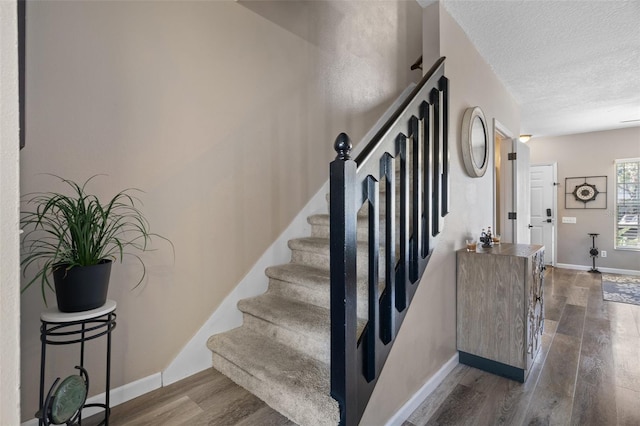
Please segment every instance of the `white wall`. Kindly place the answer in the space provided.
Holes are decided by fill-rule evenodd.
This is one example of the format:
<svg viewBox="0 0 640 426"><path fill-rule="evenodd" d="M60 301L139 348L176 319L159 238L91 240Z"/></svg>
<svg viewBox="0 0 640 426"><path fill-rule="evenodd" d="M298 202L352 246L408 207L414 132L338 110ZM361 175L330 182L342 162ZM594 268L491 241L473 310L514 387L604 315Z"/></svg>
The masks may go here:
<svg viewBox="0 0 640 426"><path fill-rule="evenodd" d="M520 114L516 101L498 79L489 66L480 56L468 38L442 5L435 9L427 8L427 13L439 13L440 37L440 55L446 56L445 75L450 79L450 125L451 213L446 216L444 228L437 247L427 268L361 421L363 425L374 425L383 424L397 411L444 365L456 354L456 250L462 248L467 235L476 235L493 222L493 163L489 164L487 173L481 178L471 178L465 173L460 146L460 130L464 112L468 107L479 106L483 109L488 124L495 118L514 134L519 134ZM424 21L432 21L434 17L426 17ZM425 63L425 69L432 65Z"/></svg>
<svg viewBox="0 0 640 426"><path fill-rule="evenodd" d="M528 144L531 150L531 164L557 162L558 172L558 247L557 260L559 264L591 267L592 261L588 253L592 241L587 233L599 233L597 245L600 250L606 250L608 254L607 258L597 258L596 263L597 267L640 271L640 251L614 250L615 226L615 159L640 157L640 127L541 138L533 138ZM581 176L607 176L607 209L565 209L565 192L574 189L565 187L565 178ZM564 224L561 219L564 216L575 217L577 224Z"/></svg>
<svg viewBox="0 0 640 426"><path fill-rule="evenodd" d="M20 343L19 326L20 322L19 283L19 254L18 235L19 223L18 204L19 198L18 155L18 82L16 1L0 1L0 254L0 413L0 425L18 425L20 418Z"/></svg>

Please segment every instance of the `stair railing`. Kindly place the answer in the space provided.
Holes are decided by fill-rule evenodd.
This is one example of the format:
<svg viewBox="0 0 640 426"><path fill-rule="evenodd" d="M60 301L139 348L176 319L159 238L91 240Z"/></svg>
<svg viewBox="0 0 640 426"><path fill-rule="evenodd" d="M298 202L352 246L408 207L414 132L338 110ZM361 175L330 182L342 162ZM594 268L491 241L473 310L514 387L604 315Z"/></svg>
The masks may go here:
<svg viewBox="0 0 640 426"><path fill-rule="evenodd" d="M350 156L352 145L348 136L341 132L334 144L337 156L330 166L331 364L331 394L340 404L341 425L355 425L359 422L436 243L449 207L448 80L444 74L444 56L436 62L408 97L354 160ZM361 335L357 335L357 285L359 280L367 279L368 321ZM368 240L358 253L357 229L359 211L367 224ZM382 208L384 234L381 255L380 212ZM380 205L380 185L385 191L385 202Z"/></svg>

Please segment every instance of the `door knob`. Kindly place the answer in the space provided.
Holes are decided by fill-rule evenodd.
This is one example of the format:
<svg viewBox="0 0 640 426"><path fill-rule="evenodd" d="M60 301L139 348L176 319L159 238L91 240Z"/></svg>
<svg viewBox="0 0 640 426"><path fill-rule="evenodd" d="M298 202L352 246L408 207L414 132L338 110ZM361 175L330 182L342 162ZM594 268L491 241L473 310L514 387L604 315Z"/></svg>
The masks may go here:
<svg viewBox="0 0 640 426"><path fill-rule="evenodd" d="M533 228L533 225L529 224L528 227L529 229Z"/></svg>

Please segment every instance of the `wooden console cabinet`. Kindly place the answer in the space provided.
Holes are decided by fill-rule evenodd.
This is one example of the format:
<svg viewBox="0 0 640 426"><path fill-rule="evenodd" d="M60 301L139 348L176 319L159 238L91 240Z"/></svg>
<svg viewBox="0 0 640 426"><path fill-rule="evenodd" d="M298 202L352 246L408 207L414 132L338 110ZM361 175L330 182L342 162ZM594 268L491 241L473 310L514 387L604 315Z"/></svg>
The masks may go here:
<svg viewBox="0 0 640 426"><path fill-rule="evenodd" d="M487 249L478 248L477 252L467 252L465 248L457 251L457 346L460 362L487 371L522 382L526 380L534 359L540 347L544 318L543 282L544 266L544 247L537 245L504 244Z"/></svg>

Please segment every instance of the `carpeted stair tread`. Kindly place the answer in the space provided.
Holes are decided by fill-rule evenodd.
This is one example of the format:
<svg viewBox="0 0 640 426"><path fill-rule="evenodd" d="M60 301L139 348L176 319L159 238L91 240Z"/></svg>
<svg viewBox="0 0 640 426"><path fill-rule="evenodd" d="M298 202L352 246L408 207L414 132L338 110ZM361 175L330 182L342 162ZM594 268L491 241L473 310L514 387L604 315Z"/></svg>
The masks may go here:
<svg viewBox="0 0 640 426"><path fill-rule="evenodd" d="M329 238L307 237L301 237L303 238L292 239L288 241L288 245L291 250L297 250L313 252L326 253L328 254L329 246Z"/></svg>
<svg viewBox="0 0 640 426"><path fill-rule="evenodd" d="M328 341L330 333L330 314L328 309L321 307L271 294L267 293L262 295L250 298L240 300L237 307L243 312L264 320L284 328L302 333L314 335L314 337Z"/></svg>
<svg viewBox="0 0 640 426"><path fill-rule="evenodd" d="M315 267L302 263L291 263L270 267L266 269L266 275L270 278L269 289L269 293L286 297L317 306L328 309L330 308L330 275L329 270ZM358 290L358 316L363 317L367 317L367 306L368 284L366 276L361 276L358 281L357 292Z"/></svg>
<svg viewBox="0 0 640 426"><path fill-rule="evenodd" d="M301 336L312 341L318 342L321 346L318 350L325 350L328 356L330 339L330 313L329 309L277 295L273 295L268 292L260 296L239 300L238 305L239 310L254 317L281 328L296 333ZM358 318L357 330L359 335L366 325L366 319ZM298 342L292 342L295 348Z"/></svg>
<svg viewBox="0 0 640 426"><path fill-rule="evenodd" d="M316 215L309 216L307 220L310 225L323 226L330 226L330 218L329 214L314 214ZM357 218L357 226L360 228L368 228L368 215L359 215ZM381 221L385 217L381 216ZM398 208L397 211L398 214Z"/></svg>
<svg viewBox="0 0 640 426"><path fill-rule="evenodd" d="M329 214L316 214L308 217L308 223L313 226L330 227L330 218ZM357 224L358 230L362 230L367 231L369 226L368 219L368 215L357 215ZM381 222L384 218L381 215Z"/></svg>
<svg viewBox="0 0 640 426"><path fill-rule="evenodd" d="M324 238L328 239L330 235L330 218L328 214L317 214L308 217L308 222L312 227L312 232L311 236L317 238ZM368 239L369 222L368 215L364 214L359 214L357 217L357 241L367 241ZM384 243L385 237L385 232L384 232L386 221L385 216L381 215L379 218L380 241ZM396 211L399 215L399 210ZM399 226L399 221L396 226Z"/></svg>
<svg viewBox="0 0 640 426"><path fill-rule="evenodd" d="M330 270L319 268L304 264L289 263L289 264L280 265L268 267L265 271L265 273L268 277L282 281L310 287L316 286L325 287L329 285L330 275ZM329 291L328 286L326 291Z"/></svg>
<svg viewBox="0 0 640 426"><path fill-rule="evenodd" d="M319 287L326 288L327 293L329 291L330 279L330 272L327 268L322 268L300 263L290 263L286 264L278 265L266 268L265 273L269 278L294 284L309 287ZM361 277L362 283L366 283L366 277Z"/></svg>
<svg viewBox="0 0 640 426"><path fill-rule="evenodd" d="M302 237L304 238L293 239L288 242L289 248L292 250L296 250L329 255L329 238L309 237ZM368 245L367 241L358 241L357 244L358 248L358 252L366 253Z"/></svg>
<svg viewBox="0 0 640 426"><path fill-rule="evenodd" d="M225 333L212 336L207 344L214 354L214 366L278 411L297 423L303 425L337 425L339 421L339 410L337 402L330 397L329 382L330 373L329 366L280 343L247 329L240 327Z"/></svg>
<svg viewBox="0 0 640 426"><path fill-rule="evenodd" d="M317 268L301 263L290 263L288 264L275 266L267 268L265 272L269 279L269 293L297 300L314 305L329 309L330 305L330 280L329 271L325 269Z"/></svg>
<svg viewBox="0 0 640 426"><path fill-rule="evenodd" d="M290 240L288 243L292 253L291 262L310 265L315 267L329 269L330 267L330 253L329 238L308 237ZM357 277L363 277L367 276L368 266L368 241L356 241L357 245ZM384 274L384 259L385 253L384 246L382 243L379 252L379 273Z"/></svg>

